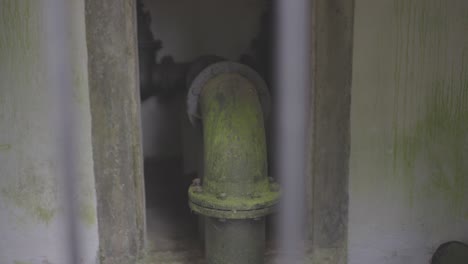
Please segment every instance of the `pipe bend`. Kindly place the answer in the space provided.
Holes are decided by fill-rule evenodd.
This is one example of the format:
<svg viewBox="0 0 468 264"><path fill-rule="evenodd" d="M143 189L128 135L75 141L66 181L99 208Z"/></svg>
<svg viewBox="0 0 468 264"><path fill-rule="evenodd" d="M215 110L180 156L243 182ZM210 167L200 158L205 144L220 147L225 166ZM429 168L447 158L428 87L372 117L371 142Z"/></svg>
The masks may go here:
<svg viewBox="0 0 468 264"><path fill-rule="evenodd" d="M222 62L230 67L219 70L219 63L215 67L209 66L207 71L202 71L201 77L196 77L194 83L197 84L197 80L203 80L195 93L193 86L189 91L196 95L198 113L203 127L204 147L204 174L202 184L194 184L189 189L190 206L192 210L206 216L219 218L238 219L257 218L271 213L279 198L279 189L277 184L269 180L267 170L267 159L264 120L264 114L265 102L269 102L268 94L263 82L258 82L259 77L252 69L245 70L246 66L239 67L236 63ZM203 76L206 72L211 73L210 77ZM237 71L240 67L244 71Z"/></svg>

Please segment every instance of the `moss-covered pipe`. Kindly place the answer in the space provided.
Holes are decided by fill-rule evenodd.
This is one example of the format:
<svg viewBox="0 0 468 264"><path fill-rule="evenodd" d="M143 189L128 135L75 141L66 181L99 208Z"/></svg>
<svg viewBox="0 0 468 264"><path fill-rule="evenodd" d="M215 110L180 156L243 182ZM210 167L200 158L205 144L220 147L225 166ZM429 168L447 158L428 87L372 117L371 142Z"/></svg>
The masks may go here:
<svg viewBox="0 0 468 264"><path fill-rule="evenodd" d="M207 217L205 224L205 244L207 260L209 264L234 263L244 264L253 263L257 264L263 262L265 238L265 227L264 216L271 212L279 196L277 185L271 182L267 175L267 162L264 120L260 94L263 90L259 89L249 76L251 75L236 71L237 67L244 69L245 65L226 69L221 62L221 68L212 67L208 72L209 77L203 81L198 94L198 107L203 126L204 142L204 173L201 185L197 182L189 188L190 205L193 210ZM216 74L217 69L222 69Z"/></svg>
<svg viewBox="0 0 468 264"><path fill-rule="evenodd" d="M205 170L203 187L207 192L217 194L225 200L229 197L241 198L250 197L254 198L256 194L264 192L268 187L265 135L262 110L254 87L248 80L237 74L222 74L209 81L204 88L201 100L201 111L203 118L203 123L205 154Z"/></svg>

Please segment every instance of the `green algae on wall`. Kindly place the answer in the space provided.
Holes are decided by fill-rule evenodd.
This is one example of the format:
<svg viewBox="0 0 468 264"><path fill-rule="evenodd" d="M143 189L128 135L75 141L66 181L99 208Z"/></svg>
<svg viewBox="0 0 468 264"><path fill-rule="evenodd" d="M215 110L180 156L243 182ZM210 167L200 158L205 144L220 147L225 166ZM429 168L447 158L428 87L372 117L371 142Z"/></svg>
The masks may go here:
<svg viewBox="0 0 468 264"><path fill-rule="evenodd" d="M51 178L56 170L56 165L49 164L45 166L26 165L39 160L33 153L39 143L47 144L36 139L44 137L40 131L49 130L54 123L48 117L53 108L53 104L47 94L50 85L47 83L48 69L42 64L45 60L44 45L48 42L44 38L44 19L41 15L43 6L40 1L28 0L18 1L2 1L0 5L0 68L1 83L4 89L0 88L0 122L4 121L8 124L12 124L11 130L4 131L0 137L1 143L7 142L12 144L0 144L0 152L12 164L18 162L18 167L8 172L12 178L8 183L3 183L0 187L0 195L8 205L13 215L18 218L20 223L25 223L30 220L36 220L48 224L60 209L52 202L56 197L56 179ZM86 128L89 124L89 97L87 79L87 52L82 35L75 32L85 32L84 23L71 23L68 32L70 40L71 49L69 61L73 72L72 94L74 99L75 119L78 127ZM77 139L77 167L82 181L80 189L80 206L79 211L80 219L88 226L92 225L97 221L92 219L96 215L92 209L95 205L94 185L92 178L90 156L87 152L91 141L90 136L83 133ZM82 13L73 11L73 21L83 20ZM24 215L14 210L12 204L25 211ZM28 182L37 183L37 186L29 186ZM3 166L6 171L14 166ZM85 186L93 191L82 191ZM16 149L8 152L13 144ZM32 151L21 152L30 147ZM16 127L24 127L14 132ZM43 150L44 158L47 151ZM37 172L43 169L47 172ZM51 131L52 136L56 131Z"/></svg>
<svg viewBox="0 0 468 264"><path fill-rule="evenodd" d="M41 20L40 12L35 11L40 7L38 1L28 0L23 1L2 1L0 9L0 74L3 84L11 84L16 83L18 87L29 87L34 88L41 82L44 77L42 71L32 72L25 70L23 63L39 69L38 65L41 55L39 42L41 32L40 28ZM7 98L0 96L0 101Z"/></svg>
<svg viewBox="0 0 468 264"><path fill-rule="evenodd" d="M466 161L468 157L468 79L459 91L446 87L444 81L437 82L431 93L426 100L425 114L423 118L415 123L415 127L406 131L397 131L394 148L398 150L397 155L407 177L414 177L418 159L424 160L424 166L427 166L428 180L424 188L428 194L441 194L455 210L460 210L468 199L468 165Z"/></svg>
<svg viewBox="0 0 468 264"><path fill-rule="evenodd" d="M28 120L37 120L34 114L41 111L39 102L45 95L43 88L44 73L39 65L41 54L40 50L41 44L40 31L41 19L39 1L25 0L27 1L2 1L0 9L0 115L0 121L6 128L0 135L1 141L10 143L0 145L2 164L0 171L2 182L0 189L0 196L9 213L3 216L18 217L18 222L37 221L46 225L51 222L56 212L54 201L55 190L47 178L43 178L43 174L37 174L36 167L27 167L30 162L29 157L34 150L26 151L20 155L17 153L24 149L29 149L33 140L32 132L48 125ZM24 211L24 214L20 214L19 209ZM11 149L12 144L16 149ZM18 163L16 169L14 163Z"/></svg>
<svg viewBox="0 0 468 264"><path fill-rule="evenodd" d="M97 221L96 210L96 206L92 199L91 201L81 201L81 203L79 207L79 215L80 219L87 227L91 227L95 225Z"/></svg>
<svg viewBox="0 0 468 264"><path fill-rule="evenodd" d="M35 27L36 23L32 23L35 19L31 10L36 7L34 1L6 1L2 2L2 7L0 10L0 24L1 28L0 35L0 61L4 62L10 56L15 54L15 52L11 52L21 50L25 56L31 55L31 53L35 53L37 49L35 46L34 41L37 36L37 28ZM4 36L12 36L17 36L13 39Z"/></svg>
<svg viewBox="0 0 468 264"><path fill-rule="evenodd" d="M467 238L468 190L468 96L468 38L466 25L468 0L357 0L355 7L351 130L350 183L348 261L355 263L423 263L429 259L430 250L445 240L463 240Z"/></svg>
<svg viewBox="0 0 468 264"><path fill-rule="evenodd" d="M96 223L92 227L95 203L91 138L91 123L88 92L85 26L84 1L67 1L61 5L56 5L50 1L22 0L0 0L0 126L2 130L0 134L0 206L2 210L0 216L2 240L7 241L0 249L1 263L67 263L64 255L54 249L66 240L61 231L62 221L66 216L64 205L63 179L69 175L63 167L62 147L67 147L73 152L70 157L76 169L77 194L74 198L80 206L77 221L80 234L86 241L79 254L82 263L95 263L98 246ZM72 114L73 135L66 145L61 144L63 137L59 116L64 105L59 99L57 89L72 89L74 98L66 106ZM60 86L64 72L73 71L74 82L64 86ZM47 16L52 12L62 12L63 17ZM58 51L54 47L60 46L63 56L52 56ZM67 46L59 40L62 38L73 44ZM82 185L94 192L81 192ZM64 25L58 26L56 21L62 19ZM23 251L18 245L28 249Z"/></svg>
<svg viewBox="0 0 468 264"><path fill-rule="evenodd" d="M11 146L10 144L0 144L0 150L8 150L12 147Z"/></svg>
<svg viewBox="0 0 468 264"><path fill-rule="evenodd" d="M10 204L22 209L28 217L18 216L19 223L27 223L32 220L48 225L52 220L56 213L57 209L55 204L56 188L45 180L38 176L33 174L29 174L20 177L16 182L3 186L0 190L0 195L10 206Z"/></svg>
<svg viewBox="0 0 468 264"><path fill-rule="evenodd" d="M464 14L454 12L445 0L417 0L413 1L397 0L394 3L394 58L393 68L394 96L392 132L393 136L393 175L399 175L404 184L412 204L418 195L423 197L432 196L443 198L452 211L463 214L463 202L468 199L468 164L464 162L468 157L468 65L468 42L458 33L462 28L458 17Z"/></svg>
<svg viewBox="0 0 468 264"><path fill-rule="evenodd" d="M14 264L29 264L31 263L27 262L15 260L13 263Z"/></svg>

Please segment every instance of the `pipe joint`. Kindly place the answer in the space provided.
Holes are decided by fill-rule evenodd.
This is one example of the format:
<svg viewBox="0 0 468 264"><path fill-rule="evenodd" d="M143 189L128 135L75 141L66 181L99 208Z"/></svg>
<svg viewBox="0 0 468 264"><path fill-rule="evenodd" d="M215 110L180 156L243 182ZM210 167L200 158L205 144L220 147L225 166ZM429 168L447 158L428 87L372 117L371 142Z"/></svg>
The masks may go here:
<svg viewBox="0 0 468 264"><path fill-rule="evenodd" d="M234 196L230 197L225 193L215 193L204 191L201 186L190 186L189 190L190 208L195 212L202 215L215 218L234 219L253 219L265 216L273 212L276 204L280 197L279 186L277 183L269 183L269 186L266 186L265 191L261 193L252 194L244 197L238 197Z"/></svg>

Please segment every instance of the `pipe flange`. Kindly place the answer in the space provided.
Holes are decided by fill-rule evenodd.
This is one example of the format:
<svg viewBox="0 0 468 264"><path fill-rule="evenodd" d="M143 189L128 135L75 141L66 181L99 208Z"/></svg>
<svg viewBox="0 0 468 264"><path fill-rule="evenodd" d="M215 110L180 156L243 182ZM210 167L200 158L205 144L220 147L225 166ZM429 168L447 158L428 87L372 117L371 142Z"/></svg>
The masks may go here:
<svg viewBox="0 0 468 264"><path fill-rule="evenodd" d="M261 208L254 210L234 210L236 209L228 210L221 210L204 207L194 203L190 202L189 205L192 211L204 216L222 219L242 220L243 219L253 219L266 216L274 212L275 210L275 205L269 207Z"/></svg>
<svg viewBox="0 0 468 264"><path fill-rule="evenodd" d="M218 75L226 73L237 73L248 80L253 83L254 87L256 87L259 99L265 119L267 118L270 112L271 100L267 86L265 82L256 71L245 65L230 61L222 61L210 65L201 71L191 83L187 96L187 110L189 119L193 125L196 125L198 121L201 117L198 108L199 98L206 83L213 78Z"/></svg>
<svg viewBox="0 0 468 264"><path fill-rule="evenodd" d="M189 205L192 211L196 212L205 216L230 219L247 219L261 217L273 213L280 198L280 188L278 183L274 182L270 182L264 186L264 190L257 192L253 196L241 197L230 197L225 194L215 194L208 191L204 191L203 186L196 183L191 185L188 192L189 196Z"/></svg>

